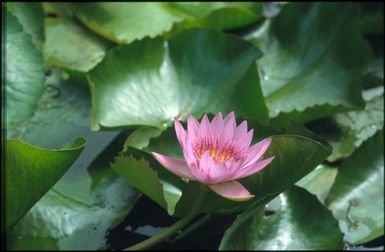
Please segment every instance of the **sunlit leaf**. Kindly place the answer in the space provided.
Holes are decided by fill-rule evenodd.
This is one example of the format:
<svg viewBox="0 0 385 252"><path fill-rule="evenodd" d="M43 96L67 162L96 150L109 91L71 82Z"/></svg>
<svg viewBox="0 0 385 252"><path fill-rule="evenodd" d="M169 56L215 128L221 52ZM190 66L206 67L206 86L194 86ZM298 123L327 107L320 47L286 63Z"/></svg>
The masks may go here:
<svg viewBox="0 0 385 252"><path fill-rule="evenodd" d="M208 30L190 30L181 33L167 42L159 38L142 40L128 45L113 48L99 65L90 71L89 80L91 88L93 107L91 119L91 126L93 130L97 130L101 127L120 127L134 125L140 125L153 126L161 128L170 124L175 116L185 119L188 114L200 115L205 112L216 112L220 110L224 112L234 111L247 118L254 118L265 123L267 119L267 112L259 85L259 79L253 64L254 59L259 55L259 50L250 44L235 37Z"/></svg>
<svg viewBox="0 0 385 252"><path fill-rule="evenodd" d="M11 2L6 5L7 10L11 12L16 17L26 33L32 36L32 40L35 45L38 49L41 49L44 38L44 27L43 22L44 14L43 9L41 3L36 3L32 2L28 3L23 3Z"/></svg>
<svg viewBox="0 0 385 252"><path fill-rule="evenodd" d="M85 139L78 138L74 143L62 149L56 150L41 149L15 139L6 140L5 147L6 147L5 156L6 165L5 166L5 205L6 209L5 224L6 228L9 228L16 224L25 213L52 187L67 170L77 158L85 146Z"/></svg>
<svg viewBox="0 0 385 252"><path fill-rule="evenodd" d="M117 134L113 132L104 133L90 133L87 147L79 158L69 170L58 182L21 220L8 234L7 248L13 250L93 250L106 248L106 231L115 226L127 215L134 205L138 197L138 193L109 168L109 163L115 155L119 145L115 143L104 151L103 150Z"/></svg>
<svg viewBox="0 0 385 252"><path fill-rule="evenodd" d="M350 243L357 244L372 240L384 234L384 158L383 154L384 148L383 135L383 131L381 131L365 142L354 152L352 156L344 161L339 168L338 174L326 202L329 208L333 211L333 215L339 220L339 225L341 229L345 234L345 240Z"/></svg>
<svg viewBox="0 0 385 252"><path fill-rule="evenodd" d="M315 197L304 190L297 187L292 187L279 196L280 204L280 209L272 215L264 216L260 208L254 206L237 217L233 224L226 232L220 244L219 250L238 250L242 249L247 250L341 250L343 246L342 241L342 234L339 229L337 223L330 212L319 203Z"/></svg>
<svg viewBox="0 0 385 252"><path fill-rule="evenodd" d="M98 2L100 3L80 3L72 4L71 8L79 19L91 30L108 39L117 43L130 43L135 40L139 40L148 37L155 37L160 34L171 29L174 23L182 21L184 18L184 14L169 8L166 3L159 2L123 3L104 3Z"/></svg>
<svg viewBox="0 0 385 252"><path fill-rule="evenodd" d="M304 122L327 116L337 112L361 108L364 104L361 95L361 76L371 57L371 52L368 44L354 26L352 21L355 15L354 8L350 5L343 5L335 3L290 3L282 8L281 13L274 18L267 20L261 28L245 37L260 47L264 56L258 61L263 91L269 111L269 116L274 118L282 113L284 117L280 120L294 119Z"/></svg>
<svg viewBox="0 0 385 252"><path fill-rule="evenodd" d="M5 66L5 83L1 86L7 98L2 101L3 106L6 110L5 117L5 128L11 128L31 117L43 92L44 84L44 78L43 59L41 54L32 42L31 36L25 32L15 16L3 7L3 14L6 15L5 40L4 47L8 50L5 50L5 56L6 62L1 61Z"/></svg>
<svg viewBox="0 0 385 252"><path fill-rule="evenodd" d="M102 60L110 46L109 42L89 31L80 24L74 18L69 16L66 7L63 3L59 4L51 3L44 3L44 9L47 14L45 18L45 33L44 52L45 64L49 66L53 65L83 72L86 72L91 69Z"/></svg>

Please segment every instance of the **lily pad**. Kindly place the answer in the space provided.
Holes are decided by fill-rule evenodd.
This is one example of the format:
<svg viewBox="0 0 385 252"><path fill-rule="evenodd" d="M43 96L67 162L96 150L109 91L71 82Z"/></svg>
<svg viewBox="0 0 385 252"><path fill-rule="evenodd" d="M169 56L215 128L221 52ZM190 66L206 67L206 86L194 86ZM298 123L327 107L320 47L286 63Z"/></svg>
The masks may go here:
<svg viewBox="0 0 385 252"><path fill-rule="evenodd" d="M70 145L62 149L56 150L41 149L23 142L17 139L7 139L5 145L6 145L5 158L6 163L5 168L5 207L6 205L5 225L8 229L17 223L24 214L52 187L67 170L77 158L82 151L85 145L85 139L79 138Z"/></svg>
<svg viewBox="0 0 385 252"><path fill-rule="evenodd" d="M89 29L102 36L116 43L128 43L148 37L155 37L166 31L169 31L172 27L174 23L182 21L185 18L183 14L169 8L166 3L159 2L123 3L102 3L81 3L71 4L71 8L75 14Z"/></svg>
<svg viewBox="0 0 385 252"><path fill-rule="evenodd" d="M7 10L11 12L14 16L15 15L19 22L23 27L24 31L28 34L32 36L32 40L36 47L40 50L42 46L44 38L44 25L43 21L44 15L43 8L41 3L36 3L32 2L28 3L15 3L11 2L6 5Z"/></svg>
<svg viewBox="0 0 385 252"><path fill-rule="evenodd" d="M384 136L382 130L366 141L347 159L341 164L334 184L326 201L327 205L332 212L336 219L338 219L340 228L344 232L346 241L352 244L360 244L374 239L384 234L384 158L383 154L384 148Z"/></svg>
<svg viewBox="0 0 385 252"><path fill-rule="evenodd" d="M87 147L79 158L69 170L55 185L21 220L7 235L7 248L13 250L87 250L106 249L106 232L123 220L132 208L140 195L122 179L109 169L109 161L116 155L118 143L114 143L104 151L100 152L117 136L116 132L102 133L90 133Z"/></svg>
<svg viewBox="0 0 385 252"><path fill-rule="evenodd" d="M170 124L175 117L186 118L188 114L200 115L206 112L215 112L220 110L224 112L236 111L237 114L263 122L267 121L267 112L259 85L259 79L253 63L259 53L258 49L246 42L233 36L210 30L194 30L183 31L169 41L164 41L160 38L152 39L146 39L126 45L113 48L99 65L89 72L89 81L92 95L93 107L91 118L91 129L98 130L102 127L109 128L142 125L163 128Z"/></svg>
<svg viewBox="0 0 385 252"><path fill-rule="evenodd" d="M15 130L7 133L30 143L47 148L54 148L61 145L73 137L81 135L89 140L84 151L73 165L57 183L34 206L7 235L7 248L15 250L59 250L85 250L106 249L105 235L107 230L118 224L128 213L135 203L139 194L109 168L109 163L118 152L123 143L123 139L119 137L111 144L112 140L117 137L120 131L100 132L90 132L89 127L89 116L91 108L91 98L89 92L82 86L63 81L57 71L53 71L48 79L45 92L33 117ZM112 145L106 149L108 144Z"/></svg>
<svg viewBox="0 0 385 252"><path fill-rule="evenodd" d="M372 56L370 47L353 24L355 15L354 8L350 5L343 5L335 3L290 3L282 8L281 13L274 18L266 20L263 26L245 37L259 46L264 56L257 61L258 66L261 76L262 87L270 117L275 118L282 113L286 120L295 119L301 122L305 122L343 111L362 108L364 104L361 94L361 77Z"/></svg>
<svg viewBox="0 0 385 252"><path fill-rule="evenodd" d="M5 86L3 87L7 99L3 99L2 103L6 111L5 116L5 127L8 129L14 127L18 124L31 117L43 92L44 86L44 78L43 59L42 55L36 48L32 41L31 35L27 34L15 16L3 7L3 12L6 16L5 39L5 57L6 61L5 68Z"/></svg>
<svg viewBox="0 0 385 252"><path fill-rule="evenodd" d="M279 195L280 205L280 209L272 215L264 216L261 208L254 206L249 209L237 217L233 224L226 232L220 244L219 250L238 250L242 249L247 250L340 250L343 248L342 237L343 236L338 227L338 224L330 212L319 203L315 197L303 189L294 186Z"/></svg>
<svg viewBox="0 0 385 252"><path fill-rule="evenodd" d="M320 202L324 204L326 198L329 194L338 173L338 168L322 164L306 176L296 183L296 185L305 189L316 196Z"/></svg>
<svg viewBox="0 0 385 252"><path fill-rule="evenodd" d="M53 3L45 3L44 6L45 12L50 14L45 16L45 31L44 52L45 64L48 66L57 66L82 72L86 72L93 68L98 63L102 60L112 43L96 35L82 26L80 23L68 14L66 7L63 3L59 4Z"/></svg>

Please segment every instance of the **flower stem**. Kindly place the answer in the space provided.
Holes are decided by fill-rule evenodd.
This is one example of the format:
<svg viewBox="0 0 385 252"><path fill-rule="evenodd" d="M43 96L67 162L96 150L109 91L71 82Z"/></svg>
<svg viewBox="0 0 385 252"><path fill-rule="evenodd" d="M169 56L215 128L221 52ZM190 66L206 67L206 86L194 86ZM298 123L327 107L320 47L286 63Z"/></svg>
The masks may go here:
<svg viewBox="0 0 385 252"><path fill-rule="evenodd" d="M203 225L210 220L211 216L211 214L205 214L188 227L185 228L182 233L177 235L170 240L171 243L173 243L182 239L187 236L192 232Z"/></svg>
<svg viewBox="0 0 385 252"><path fill-rule="evenodd" d="M205 188L200 188L200 192L190 212L184 217L180 219L176 222L170 226L162 230L160 233L153 236L141 242L129 247L123 250L144 250L152 247L158 244L169 237L176 233L183 228L193 220L199 212L200 209L204 201L205 197Z"/></svg>

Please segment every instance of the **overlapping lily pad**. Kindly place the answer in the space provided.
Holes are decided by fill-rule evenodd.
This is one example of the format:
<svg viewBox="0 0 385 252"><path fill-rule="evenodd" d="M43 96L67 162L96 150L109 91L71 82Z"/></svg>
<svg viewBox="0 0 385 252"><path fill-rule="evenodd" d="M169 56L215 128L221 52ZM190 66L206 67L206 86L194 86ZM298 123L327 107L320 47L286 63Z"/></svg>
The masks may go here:
<svg viewBox="0 0 385 252"><path fill-rule="evenodd" d="M86 72L91 69L102 60L111 45L111 43L93 33L85 28L76 20L68 14L67 6L62 3L45 3L44 8L46 13L45 20L45 31L44 52L45 64L48 66L57 66L77 71Z"/></svg>
<svg viewBox="0 0 385 252"><path fill-rule="evenodd" d="M32 40L36 47L40 50L42 46L44 38L44 25L43 20L44 14L43 9L41 3L27 3L29 4L13 2L11 3L7 3L6 7L8 11L15 15L19 22L23 26L23 30L28 34L32 36Z"/></svg>
<svg viewBox="0 0 385 252"><path fill-rule="evenodd" d="M354 152L352 156L341 164L336 180L326 201L327 206L333 211L333 215L339 220L339 225L341 229L345 234L345 240L350 243L354 244L358 244L366 242L384 234L384 158L383 153L384 149L383 134L383 130L368 140Z"/></svg>
<svg viewBox="0 0 385 252"><path fill-rule="evenodd" d="M353 23L355 14L354 9L351 5L343 5L335 3L291 3L282 7L282 12L275 18L268 20L261 28L245 37L260 47L264 55L258 62L263 91L269 111L269 117L276 117L283 112L284 120L296 119L303 122L327 116L339 111L362 108L364 104L361 95L361 81L362 74L371 57L371 51L369 45L361 36L360 32L355 28Z"/></svg>
<svg viewBox="0 0 385 252"><path fill-rule="evenodd" d="M342 135L336 139L331 137L330 141L334 148L333 153L327 160L334 161L343 158L349 157L354 151L357 148L365 141L371 137L377 132L383 129L384 121L384 112L383 108L384 104L383 87L378 87L364 92L364 96L366 103L365 109L360 111L354 111L347 113L338 114L334 116L337 126L342 133Z"/></svg>
<svg viewBox="0 0 385 252"><path fill-rule="evenodd" d="M106 151L102 152L120 132L96 132L89 131L89 115L91 107L90 95L83 85L76 85L62 81L55 70L48 79L45 92L33 117L11 131L7 132L8 136L18 137L29 143L46 148L56 148L75 136L82 136L88 139L86 148L79 158L61 179L35 205L20 221L16 226L7 233L7 249L36 250L47 249L51 250L60 249L68 250L77 249L87 249L92 250L106 247L105 235L107 230L120 222L128 213L136 201L138 193L109 168L109 163L118 152L123 142L115 142ZM22 187L17 189L26 196L37 186L26 189ZM48 166L42 163L40 168L52 170L53 166ZM11 180L16 176L5 176ZM40 185L45 180L39 180ZM28 180L34 179L31 175ZM48 171L44 177L47 178Z"/></svg>
<svg viewBox="0 0 385 252"><path fill-rule="evenodd" d="M134 205L139 195L137 191L131 187L121 178L109 169L109 163L117 151L119 144L113 143L112 147L102 151L116 135L116 132L108 133L90 133L88 144L83 153L70 169L58 182L21 220L8 234L7 247L12 250L85 250L106 249L106 231L118 224L128 213Z"/></svg>
<svg viewBox="0 0 385 252"><path fill-rule="evenodd" d="M254 206L237 217L233 224L226 232L220 244L219 250L309 250L341 250L343 246L342 241L342 234L339 229L336 221L330 212L319 203L315 197L304 190L297 187L293 186L279 196L281 206L279 210L272 215L266 216L263 215L263 209Z"/></svg>
<svg viewBox="0 0 385 252"><path fill-rule="evenodd" d="M239 115L249 118L254 118L265 123L267 119L267 112L259 85L259 79L253 63L259 53L258 49L236 37L209 30L190 30L180 33L169 41L165 41L159 38L153 39L147 39L112 49L101 63L90 72L89 77L93 103L93 108L91 118L91 126L92 130L98 130L102 127L120 127L136 125L156 126L161 128L170 124L174 117L186 118L187 114L192 114L199 116L204 112L216 112L220 110L224 112L237 111Z"/></svg>
<svg viewBox="0 0 385 252"><path fill-rule="evenodd" d="M5 117L5 128L11 128L31 117L43 92L44 86L44 69L42 64L43 60L42 54L38 51L32 41L31 35L27 34L15 16L3 7L3 12L6 16L5 39L5 47L7 48L4 59L6 59L5 68L5 84L2 88L5 92L6 99L3 99L2 104L6 110Z"/></svg>
<svg viewBox="0 0 385 252"><path fill-rule="evenodd" d="M9 228L16 224L25 213L52 187L67 170L77 158L84 148L85 140L79 138L71 145L62 149L54 150L41 149L14 139L6 140L5 162L6 160L5 172L6 214L5 218L6 222L6 227Z"/></svg>
<svg viewBox="0 0 385 252"><path fill-rule="evenodd" d="M127 3L80 3L72 4L71 8L77 16L88 28L106 38L117 43L124 43L128 44L137 39L142 39L146 37L154 37L162 33L171 29L174 23L182 21L185 18L183 14L175 10L169 9L166 3L157 2Z"/></svg>

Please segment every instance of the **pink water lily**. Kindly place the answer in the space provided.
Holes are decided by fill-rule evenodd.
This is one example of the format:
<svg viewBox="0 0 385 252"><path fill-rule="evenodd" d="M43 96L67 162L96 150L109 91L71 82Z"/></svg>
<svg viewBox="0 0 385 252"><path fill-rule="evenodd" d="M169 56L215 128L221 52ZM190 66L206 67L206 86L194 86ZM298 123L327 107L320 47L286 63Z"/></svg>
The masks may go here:
<svg viewBox="0 0 385 252"><path fill-rule="evenodd" d="M251 146L250 146L253 135L253 128L248 132L246 120L237 127L234 112L230 112L224 119L219 111L210 124L206 113L200 123L191 115L188 117L187 132L175 118L174 123L177 138L182 149L185 160L180 160L175 158L152 152L153 156L167 169L179 176L205 184L216 193L224 197L232 200L241 201L250 199L254 196L242 185L237 180L252 175L266 167L274 158L274 156L266 159L261 159L271 143L271 138L267 138Z"/></svg>

